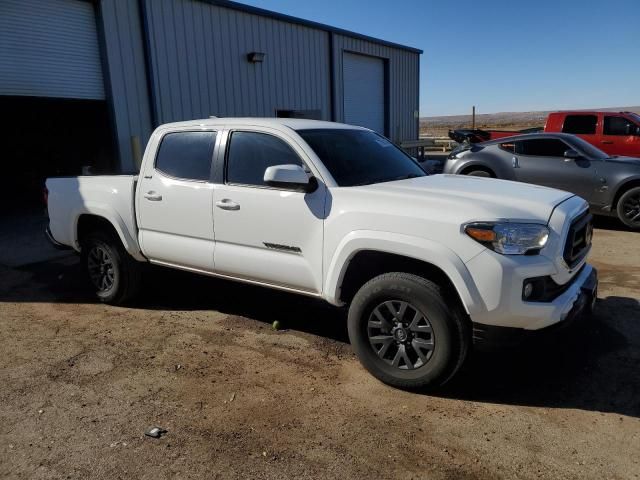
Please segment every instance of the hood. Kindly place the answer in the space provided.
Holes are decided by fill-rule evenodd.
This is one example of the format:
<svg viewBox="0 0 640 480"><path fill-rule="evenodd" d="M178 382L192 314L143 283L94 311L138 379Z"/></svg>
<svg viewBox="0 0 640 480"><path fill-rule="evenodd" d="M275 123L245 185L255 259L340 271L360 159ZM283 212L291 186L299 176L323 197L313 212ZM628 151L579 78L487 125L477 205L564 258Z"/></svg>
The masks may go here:
<svg viewBox="0 0 640 480"><path fill-rule="evenodd" d="M377 194L381 197L388 197L389 204L397 200L406 206L405 211L410 210L414 207L425 208L449 216L451 221L457 221L461 224L470 221L487 221L503 219L547 223L555 206L573 196L572 193L550 188L510 181L488 178L444 174L376 184L358 188Z"/></svg>
<svg viewBox="0 0 640 480"><path fill-rule="evenodd" d="M634 165L640 167L640 158L632 157L611 157L606 159L607 162L616 163L621 163Z"/></svg>

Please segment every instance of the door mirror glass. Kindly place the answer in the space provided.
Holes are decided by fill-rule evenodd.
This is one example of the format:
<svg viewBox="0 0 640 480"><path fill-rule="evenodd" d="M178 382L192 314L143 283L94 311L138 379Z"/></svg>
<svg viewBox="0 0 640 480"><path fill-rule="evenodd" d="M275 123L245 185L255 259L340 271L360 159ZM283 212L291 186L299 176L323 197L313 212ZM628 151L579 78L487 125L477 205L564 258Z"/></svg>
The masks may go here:
<svg viewBox="0 0 640 480"><path fill-rule="evenodd" d="M574 160L580 158L581 156L578 152L572 149L571 149L564 151L564 158L567 159L572 159Z"/></svg>
<svg viewBox="0 0 640 480"><path fill-rule="evenodd" d="M264 183L272 187L290 189L307 192L313 191L317 186L317 182L314 177L309 177L304 168L298 165L288 164L283 165L277 165L268 167L265 172L264 177Z"/></svg>

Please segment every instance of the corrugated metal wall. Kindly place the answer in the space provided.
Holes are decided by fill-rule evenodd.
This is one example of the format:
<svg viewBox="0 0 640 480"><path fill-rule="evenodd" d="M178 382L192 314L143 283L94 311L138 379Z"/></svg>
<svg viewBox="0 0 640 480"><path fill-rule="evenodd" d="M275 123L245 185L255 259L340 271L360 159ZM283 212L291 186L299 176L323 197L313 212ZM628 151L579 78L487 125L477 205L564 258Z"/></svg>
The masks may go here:
<svg viewBox="0 0 640 480"><path fill-rule="evenodd" d="M419 53L285 20L195 0L100 0L98 23L102 31L107 94L112 103L122 170L129 171L135 168L131 142L132 137L139 137L143 149L155 124L211 116L275 116L276 110L320 110L322 119L343 121L343 50L387 59L388 71L387 120L390 138L397 142L418 137L418 120L414 115L418 108ZM253 51L266 53L263 63L249 63L246 54Z"/></svg>
<svg viewBox="0 0 640 480"><path fill-rule="evenodd" d="M159 123L211 116L275 116L276 109L320 109L324 119L330 119L329 54L328 32L193 0L145 0L145 8L149 32L150 54L153 66L152 76ZM266 53L263 63L251 63L247 61L247 53L256 51Z"/></svg>
<svg viewBox="0 0 640 480"><path fill-rule="evenodd" d="M388 60L388 123L389 129L388 136L395 142L417 139L419 132L419 120L416 115L419 108L419 54L409 51L391 47L364 40L336 34L333 40L334 60L335 110L337 119L341 121L344 117L343 72L343 51L375 56Z"/></svg>
<svg viewBox="0 0 640 480"><path fill-rule="evenodd" d="M11 95L104 100L103 76L101 66L96 29L96 21L93 6L89 3L72 0L0 0L0 95Z"/></svg>
<svg viewBox="0 0 640 480"><path fill-rule="evenodd" d="M104 44L103 55L107 68L105 74L110 97L120 159L120 167L123 172L136 171L138 159L134 158L137 148L134 142L138 142L142 151L153 129L150 105L150 93L147 87L146 69L144 51L143 35L137 2L130 0L102 0L99 5L99 23Z"/></svg>

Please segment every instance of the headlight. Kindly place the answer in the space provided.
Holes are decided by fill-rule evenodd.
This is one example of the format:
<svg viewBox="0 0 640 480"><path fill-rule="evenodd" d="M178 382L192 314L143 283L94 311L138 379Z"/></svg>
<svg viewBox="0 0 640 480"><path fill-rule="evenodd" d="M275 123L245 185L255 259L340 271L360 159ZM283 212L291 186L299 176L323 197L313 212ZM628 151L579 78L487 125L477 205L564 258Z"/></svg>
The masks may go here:
<svg viewBox="0 0 640 480"><path fill-rule="evenodd" d="M465 233L478 242L499 253L507 255L513 255L532 254L536 253L544 247L547 242L549 235L549 231L546 226L538 224L516 223L503 222L505 223L473 223L465 226Z"/></svg>

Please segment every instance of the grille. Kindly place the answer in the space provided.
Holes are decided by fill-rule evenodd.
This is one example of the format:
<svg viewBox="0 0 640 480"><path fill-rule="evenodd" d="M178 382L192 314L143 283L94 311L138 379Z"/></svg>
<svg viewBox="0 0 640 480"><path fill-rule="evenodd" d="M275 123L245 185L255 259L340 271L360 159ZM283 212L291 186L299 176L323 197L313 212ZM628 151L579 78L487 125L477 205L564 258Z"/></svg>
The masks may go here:
<svg viewBox="0 0 640 480"><path fill-rule="evenodd" d="M563 257L569 268L573 268L582 261L589 251L591 244L592 236L593 232L592 215L587 211L572 221L567 237L564 250Z"/></svg>

